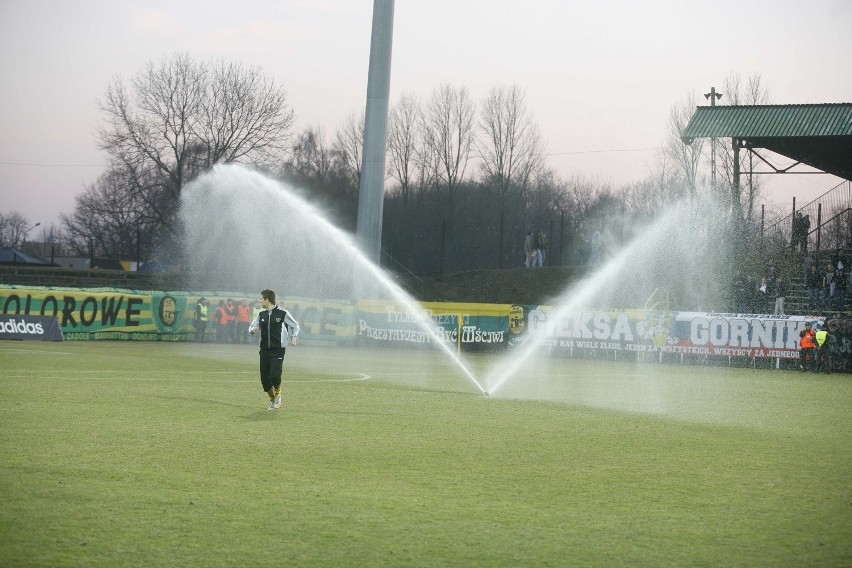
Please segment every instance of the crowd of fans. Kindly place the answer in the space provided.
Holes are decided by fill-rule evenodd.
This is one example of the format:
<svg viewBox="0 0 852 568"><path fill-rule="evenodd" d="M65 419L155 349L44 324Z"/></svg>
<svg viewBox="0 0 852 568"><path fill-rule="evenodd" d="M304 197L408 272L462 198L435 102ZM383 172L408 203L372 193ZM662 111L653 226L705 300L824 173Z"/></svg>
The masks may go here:
<svg viewBox="0 0 852 568"><path fill-rule="evenodd" d="M806 293L806 302L797 306L798 315L814 316L800 335L800 357L799 366L802 371L821 373L852 371L852 321L848 316L846 302L847 290L852 283L849 259L843 248L839 248L834 252L822 255L811 253L805 247L799 251L803 253L801 287ZM740 313L787 315L790 305L788 301L791 290L791 283L798 287L797 275L791 274L786 280L775 264L771 263L764 272L745 274L739 271L735 274L733 303L736 311Z"/></svg>
<svg viewBox="0 0 852 568"><path fill-rule="evenodd" d="M817 254L805 254L802 275L802 284L807 293L807 300L803 311L810 315L830 315L846 312L846 292L852 283L850 279L849 260L842 248L825 257L822 264ZM740 270L735 274L733 303L736 310L741 313L756 313L782 315L787 314L787 299L791 289L788 281L779 272L775 264L770 264L765 273L757 273L743 274Z"/></svg>

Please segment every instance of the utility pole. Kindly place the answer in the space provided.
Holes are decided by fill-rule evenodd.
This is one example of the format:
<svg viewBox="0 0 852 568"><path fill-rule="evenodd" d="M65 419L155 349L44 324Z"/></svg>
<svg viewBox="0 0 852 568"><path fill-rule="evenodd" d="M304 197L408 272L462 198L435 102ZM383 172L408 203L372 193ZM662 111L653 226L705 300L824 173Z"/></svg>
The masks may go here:
<svg viewBox="0 0 852 568"><path fill-rule="evenodd" d="M711 138L711 186L715 191L716 185L716 153L715 138ZM716 92L715 87L711 87L710 92L704 94L705 98L710 100L710 106L715 107L716 100L722 98L723 94Z"/></svg>

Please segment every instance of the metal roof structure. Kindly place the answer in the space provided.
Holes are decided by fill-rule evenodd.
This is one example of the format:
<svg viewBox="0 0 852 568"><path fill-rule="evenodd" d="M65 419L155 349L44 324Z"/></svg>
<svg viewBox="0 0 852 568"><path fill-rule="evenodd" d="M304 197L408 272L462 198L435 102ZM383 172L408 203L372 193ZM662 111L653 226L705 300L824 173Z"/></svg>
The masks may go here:
<svg viewBox="0 0 852 568"><path fill-rule="evenodd" d="M48 261L43 259L26 253L18 249L11 247L0 248L0 263L19 264L50 265L52 264Z"/></svg>
<svg viewBox="0 0 852 568"><path fill-rule="evenodd" d="M695 138L732 138L741 148L762 148L793 159L798 163L804 164L848 180L852 180L852 103L832 103L828 104L731 106L718 106L698 107L681 136L682 140L689 145Z"/></svg>

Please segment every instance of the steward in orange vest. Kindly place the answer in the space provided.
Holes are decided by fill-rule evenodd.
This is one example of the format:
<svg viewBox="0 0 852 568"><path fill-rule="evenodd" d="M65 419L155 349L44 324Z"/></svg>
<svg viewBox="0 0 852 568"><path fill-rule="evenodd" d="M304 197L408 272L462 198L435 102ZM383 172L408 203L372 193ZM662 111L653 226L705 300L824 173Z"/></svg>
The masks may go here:
<svg viewBox="0 0 852 568"><path fill-rule="evenodd" d="M814 358L815 340L815 333L811 326L811 322L806 322L805 327L800 333L800 368L804 373L808 368L816 370L816 366Z"/></svg>
<svg viewBox="0 0 852 568"><path fill-rule="evenodd" d="M247 301L244 298L237 307L237 322L238 328L236 337L238 338L236 342L243 343L247 343L249 339L247 329L251 320L251 311Z"/></svg>
<svg viewBox="0 0 852 568"><path fill-rule="evenodd" d="M215 312L214 319L217 333L216 338L217 343L223 343L229 340L228 333L229 335L229 330L228 325L231 319L231 317L224 301L220 300Z"/></svg>

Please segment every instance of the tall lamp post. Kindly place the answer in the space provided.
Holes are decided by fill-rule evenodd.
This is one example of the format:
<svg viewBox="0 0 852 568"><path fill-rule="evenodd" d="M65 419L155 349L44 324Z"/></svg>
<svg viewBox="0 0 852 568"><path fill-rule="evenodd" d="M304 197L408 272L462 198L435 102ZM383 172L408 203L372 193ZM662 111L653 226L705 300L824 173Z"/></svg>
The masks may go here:
<svg viewBox="0 0 852 568"><path fill-rule="evenodd" d="M26 241L27 234L32 230L41 225L41 223L37 221L34 225L23 231L22 230L21 237L21 244L22 248Z"/></svg>

